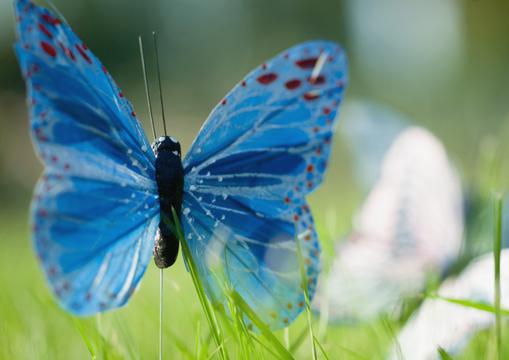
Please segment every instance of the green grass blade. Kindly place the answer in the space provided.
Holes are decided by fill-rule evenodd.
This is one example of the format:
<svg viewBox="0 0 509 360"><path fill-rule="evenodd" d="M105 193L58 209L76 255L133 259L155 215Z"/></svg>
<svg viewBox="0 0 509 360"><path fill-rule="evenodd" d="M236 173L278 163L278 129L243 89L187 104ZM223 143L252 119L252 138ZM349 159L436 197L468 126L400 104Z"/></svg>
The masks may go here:
<svg viewBox="0 0 509 360"><path fill-rule="evenodd" d="M306 313L311 343L312 349L312 359L317 360L317 353L315 341L315 337L312 325L311 312L309 295L308 290L308 281L300 244L300 238L296 236L295 239L296 244L300 270L301 274L301 286L303 290L305 299L306 309ZM297 228L295 233L297 234Z"/></svg>
<svg viewBox="0 0 509 360"><path fill-rule="evenodd" d="M329 358L324 348L320 342L316 338L315 336L314 341L314 343L317 345L325 359L328 360L329 360Z"/></svg>
<svg viewBox="0 0 509 360"><path fill-rule="evenodd" d="M79 333L85 344L92 360L97 358L95 352L94 348L91 341L90 340L86 334L80 321L81 320L75 319L77 318L72 317L72 320Z"/></svg>
<svg viewBox="0 0 509 360"><path fill-rule="evenodd" d="M173 222L168 219L169 218L163 217L162 219L169 228L173 230L180 242L185 260L188 266L189 271L200 302L203 308L214 338L218 347L221 349L219 353L222 359L225 360L229 358L224 343L224 339L212 306L207 297L195 263L187 243L184 238L183 232L180 223L180 221L174 209L172 207L173 218Z"/></svg>
<svg viewBox="0 0 509 360"><path fill-rule="evenodd" d="M441 360L453 360L452 356L447 353L443 348L439 347L437 350L437 351L439 355Z"/></svg>
<svg viewBox="0 0 509 360"><path fill-rule="evenodd" d="M304 328L291 344L289 348L289 350L291 353L295 353L302 344L303 343L305 338L309 331L307 328Z"/></svg>
<svg viewBox="0 0 509 360"><path fill-rule="evenodd" d="M260 331L265 338L273 347L278 354L280 358L285 359L293 359L293 356L275 336L269 328L256 314L244 300L235 290L231 294L232 299L234 300L236 304L253 323Z"/></svg>
<svg viewBox="0 0 509 360"><path fill-rule="evenodd" d="M475 309L495 314L497 310L496 310L495 306L489 304L481 303L469 300L445 297L440 296L436 294L428 294L426 297L433 299L437 299L441 300L458 305ZM509 310L501 308L500 307L499 311L501 315L505 316L509 316Z"/></svg>
<svg viewBox="0 0 509 360"><path fill-rule="evenodd" d="M495 321L496 343L497 358L501 358L502 339L501 326L501 298L500 275L500 265L502 234L502 198L501 194L495 194L494 199L494 240L494 275L495 297L494 301L495 307Z"/></svg>

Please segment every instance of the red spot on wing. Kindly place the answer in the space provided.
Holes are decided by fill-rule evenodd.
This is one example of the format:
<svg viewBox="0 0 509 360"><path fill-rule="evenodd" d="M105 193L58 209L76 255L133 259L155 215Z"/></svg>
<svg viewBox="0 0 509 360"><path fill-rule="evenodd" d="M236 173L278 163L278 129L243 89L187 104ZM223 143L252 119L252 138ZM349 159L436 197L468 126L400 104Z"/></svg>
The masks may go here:
<svg viewBox="0 0 509 360"><path fill-rule="evenodd" d="M291 199L288 197L285 197L284 201L287 205L288 204L291 202Z"/></svg>
<svg viewBox="0 0 509 360"><path fill-rule="evenodd" d="M68 48L61 42L59 42L59 45L64 53L72 60L75 61L76 59L76 58L73 52Z"/></svg>
<svg viewBox="0 0 509 360"><path fill-rule="evenodd" d="M131 114L132 117L136 117L136 112L133 111Z"/></svg>
<svg viewBox="0 0 509 360"><path fill-rule="evenodd" d="M43 20L47 23L53 26L59 25L61 24L61 20L52 16L48 14L43 14L42 17Z"/></svg>
<svg viewBox="0 0 509 360"><path fill-rule="evenodd" d="M226 105L227 101L228 100L224 99L221 101L221 105Z"/></svg>
<svg viewBox="0 0 509 360"><path fill-rule="evenodd" d="M331 109L327 107L326 106L323 110L323 114L325 115L329 115L331 113Z"/></svg>
<svg viewBox="0 0 509 360"><path fill-rule="evenodd" d="M120 98L124 98L124 96L123 92L120 92L119 95Z"/></svg>
<svg viewBox="0 0 509 360"><path fill-rule="evenodd" d="M53 36L51 32L42 24L38 24L38 26L41 31L42 32L48 37L51 39L53 38Z"/></svg>
<svg viewBox="0 0 509 360"><path fill-rule="evenodd" d="M293 218L296 223L299 219L299 217L296 213Z"/></svg>
<svg viewBox="0 0 509 360"><path fill-rule="evenodd" d="M41 41L40 46L41 44L41 47L45 53L54 58L55 56L56 58L57 53L54 47L50 44L44 41Z"/></svg>
<svg viewBox="0 0 509 360"><path fill-rule="evenodd" d="M102 69L105 74L107 74L108 73L107 68L103 65L102 64Z"/></svg>
<svg viewBox="0 0 509 360"><path fill-rule="evenodd" d="M313 186L313 182L309 181L307 184L308 189L311 189Z"/></svg>
<svg viewBox="0 0 509 360"><path fill-rule="evenodd" d="M261 84L266 85L267 85L271 83L277 79L278 78L277 74L273 73L268 73L258 77L257 81Z"/></svg>
<svg viewBox="0 0 509 360"><path fill-rule="evenodd" d="M53 164L54 163L58 162L58 157L56 156L52 156L51 161L52 159Z"/></svg>
<svg viewBox="0 0 509 360"><path fill-rule="evenodd" d="M262 69L265 70L267 69L267 64L263 63L265 64L262 64Z"/></svg>
<svg viewBox="0 0 509 360"><path fill-rule="evenodd" d="M292 79L294 80L290 80L285 83L285 87L290 90L298 89L297 88L301 86L301 81L298 79Z"/></svg>
<svg viewBox="0 0 509 360"><path fill-rule="evenodd" d="M70 170L71 167L70 164L66 163L65 165L64 163L64 170L66 171Z"/></svg>
<svg viewBox="0 0 509 360"><path fill-rule="evenodd" d="M313 172L314 168L312 164L310 164L309 166L308 164L307 171L308 172Z"/></svg>
<svg viewBox="0 0 509 360"><path fill-rule="evenodd" d="M243 80L241 84L241 86L245 87L247 84L245 80Z"/></svg>
<svg viewBox="0 0 509 360"><path fill-rule="evenodd" d="M78 44L76 44L76 48L82 57L90 64L92 63L92 61L91 59L82 47Z"/></svg>
<svg viewBox="0 0 509 360"><path fill-rule="evenodd" d="M54 276L57 274L57 270L56 267L52 266L50 266L48 270L49 277L50 276Z"/></svg>
<svg viewBox="0 0 509 360"><path fill-rule="evenodd" d="M310 69L314 68L318 60L318 58L316 57L314 58L309 58L296 61L296 63L295 64L302 69Z"/></svg>
<svg viewBox="0 0 509 360"><path fill-rule="evenodd" d="M303 95L303 96L305 100L310 101L318 99L320 97L319 93L315 92L308 92Z"/></svg>

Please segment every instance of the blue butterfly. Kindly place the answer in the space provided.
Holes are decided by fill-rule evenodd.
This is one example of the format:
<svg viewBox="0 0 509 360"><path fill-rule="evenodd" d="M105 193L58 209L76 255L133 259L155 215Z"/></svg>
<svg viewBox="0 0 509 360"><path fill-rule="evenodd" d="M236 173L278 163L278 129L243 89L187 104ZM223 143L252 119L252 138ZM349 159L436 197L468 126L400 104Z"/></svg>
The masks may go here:
<svg viewBox="0 0 509 360"><path fill-rule="evenodd" d="M236 86L213 110L182 162L180 144L170 137L161 137L151 146L131 106L101 63L67 25L49 11L26 0L17 0L15 4L18 35L16 50L27 85L33 143L45 166L44 174L36 187L32 208L33 242L51 289L64 308L77 315L89 315L124 305L136 289L154 251L156 266L165 267L175 262L179 243L161 219L172 218L170 210L173 206L178 213L185 237L209 296L214 303L222 303L224 299L220 282L213 274L213 268L220 263L231 285L271 328L286 326L303 310L304 302L295 238L301 239L303 256L312 297L320 267L320 249L310 210L304 197L321 183L328 159L337 109L342 99L347 79L345 53L336 43L324 41L311 41L293 47L257 68Z"/></svg>

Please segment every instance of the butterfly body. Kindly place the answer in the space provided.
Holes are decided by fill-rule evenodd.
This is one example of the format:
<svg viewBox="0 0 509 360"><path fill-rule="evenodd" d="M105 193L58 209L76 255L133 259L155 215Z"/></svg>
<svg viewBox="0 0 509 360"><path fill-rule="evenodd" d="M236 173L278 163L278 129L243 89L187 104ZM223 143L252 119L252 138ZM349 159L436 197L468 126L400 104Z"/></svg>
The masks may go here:
<svg viewBox="0 0 509 360"><path fill-rule="evenodd" d="M173 221L172 208L180 217L183 196L184 178L184 172L181 159L181 149L180 144L171 137L166 136L160 138L152 145L156 158L155 166L156 170L156 181L158 189L160 208L160 215L161 219L156 237L154 249L154 259L156 266L163 269L173 265L177 258L179 247L179 242L174 232L163 220Z"/></svg>

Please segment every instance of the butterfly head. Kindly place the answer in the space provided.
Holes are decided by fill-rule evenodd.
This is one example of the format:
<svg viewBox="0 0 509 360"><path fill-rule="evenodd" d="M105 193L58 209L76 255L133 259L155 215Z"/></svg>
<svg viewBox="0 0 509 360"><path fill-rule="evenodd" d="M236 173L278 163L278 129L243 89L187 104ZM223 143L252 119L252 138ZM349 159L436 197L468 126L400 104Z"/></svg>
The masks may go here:
<svg viewBox="0 0 509 360"><path fill-rule="evenodd" d="M152 144L152 148L155 154L157 155L162 152L170 152L177 156L181 159L181 147L179 142L173 138L169 136L161 136Z"/></svg>

